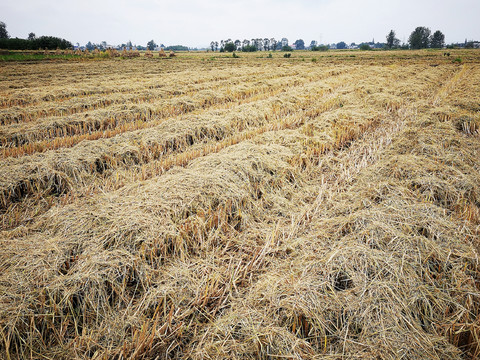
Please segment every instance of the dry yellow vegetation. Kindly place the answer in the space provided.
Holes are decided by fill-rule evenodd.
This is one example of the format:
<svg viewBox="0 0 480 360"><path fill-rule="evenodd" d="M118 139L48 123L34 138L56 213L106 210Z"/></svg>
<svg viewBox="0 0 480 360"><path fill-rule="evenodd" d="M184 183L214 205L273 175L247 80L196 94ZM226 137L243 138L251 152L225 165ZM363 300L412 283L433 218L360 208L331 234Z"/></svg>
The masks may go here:
<svg viewBox="0 0 480 360"><path fill-rule="evenodd" d="M295 53L287 60L279 53L270 58L261 53L241 54L239 59L211 53L177 53L175 58L144 56L129 59L83 60L57 62L5 63L0 68L0 359L312 359L316 358L407 359L459 359L480 357L480 238L480 51L451 51L451 58L438 51L423 51Z"/></svg>

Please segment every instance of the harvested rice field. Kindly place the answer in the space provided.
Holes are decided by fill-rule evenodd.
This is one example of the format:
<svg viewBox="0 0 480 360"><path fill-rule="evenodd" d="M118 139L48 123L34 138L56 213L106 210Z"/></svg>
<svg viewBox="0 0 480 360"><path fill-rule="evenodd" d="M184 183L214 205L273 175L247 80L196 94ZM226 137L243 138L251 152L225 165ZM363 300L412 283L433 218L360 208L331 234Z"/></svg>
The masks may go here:
<svg viewBox="0 0 480 360"><path fill-rule="evenodd" d="M179 53L175 58L81 59L66 61L11 62L0 64L0 359L476 359L480 357L480 51L454 49L449 57L442 51L296 52L288 59L278 52L268 59L264 53L240 54L240 58L210 53Z"/></svg>

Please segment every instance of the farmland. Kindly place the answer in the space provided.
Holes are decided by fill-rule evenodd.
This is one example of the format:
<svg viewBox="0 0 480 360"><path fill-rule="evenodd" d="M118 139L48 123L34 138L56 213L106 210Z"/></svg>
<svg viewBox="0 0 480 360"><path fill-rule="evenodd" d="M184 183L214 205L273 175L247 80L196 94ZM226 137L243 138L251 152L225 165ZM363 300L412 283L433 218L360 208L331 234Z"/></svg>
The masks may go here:
<svg viewBox="0 0 480 360"><path fill-rule="evenodd" d="M181 359L263 359L360 358L459 359L480 357L480 270L479 266L480 198L480 52L476 50L452 50L449 57L442 51L296 52L288 59L276 52L271 59L262 53L240 54L240 58L210 53L182 53L174 58L90 59L0 62L0 357L8 359Z"/></svg>

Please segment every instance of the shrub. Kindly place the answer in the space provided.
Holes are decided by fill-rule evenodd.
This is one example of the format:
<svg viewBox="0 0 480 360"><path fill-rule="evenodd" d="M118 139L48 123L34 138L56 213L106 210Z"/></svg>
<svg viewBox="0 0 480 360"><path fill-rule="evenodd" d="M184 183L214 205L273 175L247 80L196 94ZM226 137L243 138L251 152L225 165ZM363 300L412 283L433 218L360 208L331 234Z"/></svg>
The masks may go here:
<svg viewBox="0 0 480 360"><path fill-rule="evenodd" d="M290 58L291 57L291 53L286 53L285 55L284 53L284 58Z"/></svg>
<svg viewBox="0 0 480 360"><path fill-rule="evenodd" d="M292 47L291 47L287 45L286 45L282 47L282 51L291 51L289 52L293 51Z"/></svg>
<svg viewBox="0 0 480 360"><path fill-rule="evenodd" d="M369 44L364 44L366 43L362 44L361 44L359 48L361 49L359 50L370 50L372 49Z"/></svg>
<svg viewBox="0 0 480 360"><path fill-rule="evenodd" d="M320 45L318 46L313 46L311 47L311 51L328 51L329 47L325 45Z"/></svg>
<svg viewBox="0 0 480 360"><path fill-rule="evenodd" d="M244 46L242 49L243 52L256 52L257 50L256 46L254 45L246 45L248 46Z"/></svg>

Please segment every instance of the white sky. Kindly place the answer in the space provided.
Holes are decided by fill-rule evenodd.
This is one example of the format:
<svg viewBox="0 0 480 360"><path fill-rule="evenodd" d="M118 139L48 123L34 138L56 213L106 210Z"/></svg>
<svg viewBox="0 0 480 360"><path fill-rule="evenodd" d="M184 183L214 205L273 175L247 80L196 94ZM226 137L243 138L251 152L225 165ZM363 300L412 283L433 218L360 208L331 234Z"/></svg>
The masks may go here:
<svg viewBox="0 0 480 360"><path fill-rule="evenodd" d="M428 26L432 31L441 30L446 36L446 43L462 42L467 38L471 40L480 40L480 0L474 0L316 0L130 0L2 0L0 4L0 21L7 23L7 30L11 37L26 38L31 31L38 36L45 35L57 36L82 45L90 41L97 43L104 41L113 45L124 43L131 40L133 44L145 46L148 41L153 39L157 44L174 45L179 44L191 47L207 47L211 40L265 38L288 38L290 43L302 38L308 46L313 39L323 43L335 43L340 41L360 43L366 41L384 42L388 32L393 29L400 40L406 42L411 32L418 26Z"/></svg>

